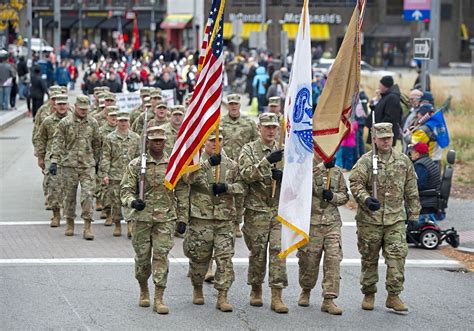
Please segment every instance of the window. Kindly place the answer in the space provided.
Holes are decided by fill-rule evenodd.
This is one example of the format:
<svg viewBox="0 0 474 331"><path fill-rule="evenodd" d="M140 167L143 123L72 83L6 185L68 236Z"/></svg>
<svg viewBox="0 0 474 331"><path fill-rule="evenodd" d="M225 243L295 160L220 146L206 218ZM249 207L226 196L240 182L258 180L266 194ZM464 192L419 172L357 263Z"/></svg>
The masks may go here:
<svg viewBox="0 0 474 331"><path fill-rule="evenodd" d="M386 15L389 16L401 16L403 13L403 0L387 0L386 3Z"/></svg>

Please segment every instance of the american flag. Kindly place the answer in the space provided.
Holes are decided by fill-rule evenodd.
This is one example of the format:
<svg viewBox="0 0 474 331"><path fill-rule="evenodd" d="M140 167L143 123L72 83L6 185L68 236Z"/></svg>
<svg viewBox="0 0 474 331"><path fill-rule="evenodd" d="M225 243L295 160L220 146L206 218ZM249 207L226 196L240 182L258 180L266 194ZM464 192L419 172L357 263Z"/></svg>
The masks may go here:
<svg viewBox="0 0 474 331"><path fill-rule="evenodd" d="M194 157L200 150L203 144L212 131L214 131L219 121L221 104L223 81L223 15L225 0L213 0L208 21L209 28L204 40L206 40L206 49L202 65L202 69L198 77L195 89L188 110L185 115L182 125L179 131L177 139L170 157L168 167L165 176L165 184L169 189L173 189L183 174L192 170L191 166Z"/></svg>
<svg viewBox="0 0 474 331"><path fill-rule="evenodd" d="M202 43L199 60L198 63L198 72L201 72L204 62L205 57L207 50L209 40L211 25L212 19L211 21L211 16L209 16L205 29L204 36Z"/></svg>

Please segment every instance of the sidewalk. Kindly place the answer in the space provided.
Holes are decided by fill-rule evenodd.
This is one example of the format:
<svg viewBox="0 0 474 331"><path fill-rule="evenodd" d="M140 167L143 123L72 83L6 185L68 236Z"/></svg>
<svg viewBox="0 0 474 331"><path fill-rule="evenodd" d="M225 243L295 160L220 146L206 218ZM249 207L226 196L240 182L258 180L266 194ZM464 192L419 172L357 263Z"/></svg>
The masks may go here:
<svg viewBox="0 0 474 331"><path fill-rule="evenodd" d="M16 106L16 110L12 110L4 111L5 110L0 111L0 130L2 130L10 126L21 119L27 116L28 116L28 111L27 107L26 100L17 100Z"/></svg>

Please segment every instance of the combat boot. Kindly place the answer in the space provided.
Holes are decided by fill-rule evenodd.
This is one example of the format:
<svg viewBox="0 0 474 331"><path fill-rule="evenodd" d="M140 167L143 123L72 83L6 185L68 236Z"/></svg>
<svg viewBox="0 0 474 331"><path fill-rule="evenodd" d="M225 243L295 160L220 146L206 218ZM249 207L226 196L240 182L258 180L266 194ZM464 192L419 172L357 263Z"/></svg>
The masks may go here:
<svg viewBox="0 0 474 331"><path fill-rule="evenodd" d="M271 309L278 313L288 313L289 310L287 306L283 303L282 298L282 289L276 288L272 288L271 291Z"/></svg>
<svg viewBox="0 0 474 331"><path fill-rule="evenodd" d="M102 211L103 208L101 202L98 200L96 200L96 211Z"/></svg>
<svg viewBox="0 0 474 331"><path fill-rule="evenodd" d="M83 238L87 240L93 240L94 238L94 236L91 229L91 221L89 220L85 220L84 223Z"/></svg>
<svg viewBox="0 0 474 331"><path fill-rule="evenodd" d="M107 219L107 213L105 209L101 209L100 219Z"/></svg>
<svg viewBox="0 0 474 331"><path fill-rule="evenodd" d="M236 223L235 226L235 235L237 238L241 238L243 235L240 228L240 224Z"/></svg>
<svg viewBox="0 0 474 331"><path fill-rule="evenodd" d="M311 289L302 289L298 302L298 305L304 307L308 307L310 302L310 297Z"/></svg>
<svg viewBox="0 0 474 331"><path fill-rule="evenodd" d="M260 285L252 285L252 288L250 296L250 305L253 306L260 307L263 305L262 294L262 286Z"/></svg>
<svg viewBox="0 0 474 331"><path fill-rule="evenodd" d="M118 237L122 236L121 235L121 225L120 221L116 222L115 223L115 228L113 232L113 236Z"/></svg>
<svg viewBox="0 0 474 331"><path fill-rule="evenodd" d="M51 220L50 227L59 227L60 225L60 220L61 216L60 213L60 209L53 209L53 218Z"/></svg>
<svg viewBox="0 0 474 331"><path fill-rule="evenodd" d="M106 222L105 220L104 226L112 226L113 222L112 218L111 211L110 209L106 209L105 212L106 218Z"/></svg>
<svg viewBox="0 0 474 331"><path fill-rule="evenodd" d="M132 237L132 226L131 221L128 221L127 224L127 238L131 239Z"/></svg>
<svg viewBox="0 0 474 331"><path fill-rule="evenodd" d="M332 298L325 298L321 306L321 310L322 312L326 312L332 315L342 315L342 309L340 308L334 303Z"/></svg>
<svg viewBox="0 0 474 331"><path fill-rule="evenodd" d="M169 308L163 302L164 287L155 286L155 293L153 310L157 312L159 314L168 314L169 312Z"/></svg>
<svg viewBox="0 0 474 331"><path fill-rule="evenodd" d="M145 280L145 282L139 282L140 290L139 306L142 307L149 307L150 305L150 301L148 284Z"/></svg>
<svg viewBox="0 0 474 331"><path fill-rule="evenodd" d="M74 220L72 219L66 219L66 225L65 236L73 236L74 232Z"/></svg>
<svg viewBox="0 0 474 331"><path fill-rule="evenodd" d="M201 286L194 286L193 289L193 304L198 305L203 305L204 303L203 289L201 284Z"/></svg>
<svg viewBox="0 0 474 331"><path fill-rule="evenodd" d="M408 311L408 307L403 302L398 295L393 294L389 294L386 301L386 304L385 304L388 309L392 310L397 313L407 313Z"/></svg>
<svg viewBox="0 0 474 331"><path fill-rule="evenodd" d="M204 280L207 282L212 283L214 280L214 273L212 268L213 264L213 263L212 259L209 263L208 269L205 276Z"/></svg>
<svg viewBox="0 0 474 331"><path fill-rule="evenodd" d="M372 310L374 309L375 295L372 293L367 293L369 294L365 294L364 297L362 304L362 309L367 310Z"/></svg>
<svg viewBox="0 0 474 331"><path fill-rule="evenodd" d="M215 307L223 312L232 312L233 310L233 306L227 302L227 290L220 290L219 289L217 302Z"/></svg>

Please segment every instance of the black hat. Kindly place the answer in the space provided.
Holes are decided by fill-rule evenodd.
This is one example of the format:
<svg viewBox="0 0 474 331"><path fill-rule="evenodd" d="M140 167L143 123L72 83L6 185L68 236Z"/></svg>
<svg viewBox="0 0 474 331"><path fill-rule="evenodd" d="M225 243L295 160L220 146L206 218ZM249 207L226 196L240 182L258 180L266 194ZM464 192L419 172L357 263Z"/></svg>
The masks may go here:
<svg viewBox="0 0 474 331"><path fill-rule="evenodd" d="M383 76L380 81L380 83L384 86L388 88L392 87L394 85L394 81L392 76Z"/></svg>

